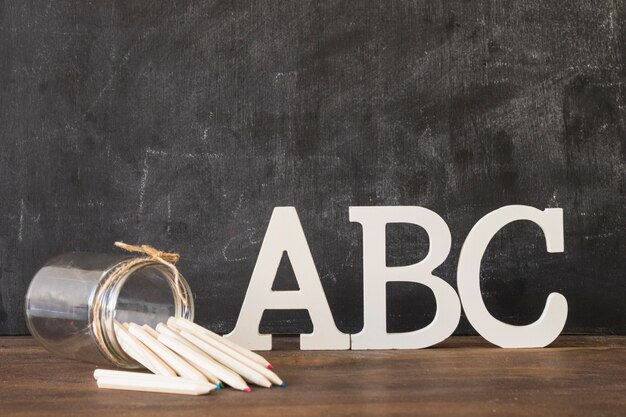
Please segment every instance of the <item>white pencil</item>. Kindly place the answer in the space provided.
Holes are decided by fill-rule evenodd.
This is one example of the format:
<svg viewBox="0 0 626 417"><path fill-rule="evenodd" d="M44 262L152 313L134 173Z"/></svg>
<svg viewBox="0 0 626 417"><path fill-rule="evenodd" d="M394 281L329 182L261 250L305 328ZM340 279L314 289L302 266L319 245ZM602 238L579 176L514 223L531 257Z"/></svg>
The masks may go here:
<svg viewBox="0 0 626 417"><path fill-rule="evenodd" d="M212 390L220 388L206 381L203 382L190 380L184 377L155 375L150 373L137 372L103 369L96 369L93 375L96 380L103 378L119 378L149 380L155 380L155 378L160 378L157 380L164 380L174 382L183 382L185 381L196 384L204 388L207 387Z"/></svg>
<svg viewBox="0 0 626 417"><path fill-rule="evenodd" d="M272 384L267 378L227 354L205 342L186 330L182 330L181 335L216 360L240 375L247 381L263 387L269 388Z"/></svg>
<svg viewBox="0 0 626 417"><path fill-rule="evenodd" d="M192 395L200 395L207 394L212 390L210 386L196 383L183 378L176 378L175 382L169 379L173 377L166 377L155 375L151 378L142 377L134 379L126 377L101 377L97 379L98 388L139 391Z"/></svg>
<svg viewBox="0 0 626 417"><path fill-rule="evenodd" d="M156 339L157 337L158 339L158 332L154 329L149 326L150 325L144 324L145 325L141 326L144 330Z"/></svg>
<svg viewBox="0 0 626 417"><path fill-rule="evenodd" d="M199 353L204 355L204 352L193 344L180 335L180 331L176 328L172 327L162 323L157 324L157 330L159 334L164 334L173 338L188 346L190 348L198 352ZM214 361L216 364L218 363L209 357L209 359Z"/></svg>
<svg viewBox="0 0 626 417"><path fill-rule="evenodd" d="M180 331L176 328L167 325L163 323L159 323L156 328L156 331L160 334L164 334L180 341L185 344L189 347L199 352L203 352L201 350L181 336Z"/></svg>
<svg viewBox="0 0 626 417"><path fill-rule="evenodd" d="M135 354L139 358L138 362L157 375L170 376L177 376L174 370L164 363L159 356L155 354L141 342L136 338L119 322L114 322L114 325L116 336L125 351L128 349Z"/></svg>
<svg viewBox="0 0 626 417"><path fill-rule="evenodd" d="M129 327L129 332L150 349L157 355L179 375L185 378L203 383L208 383L207 378L201 373L175 353L169 349L135 323L131 323Z"/></svg>
<svg viewBox="0 0 626 417"><path fill-rule="evenodd" d="M176 373L159 358L126 330L123 326L116 322L114 324L116 336L122 348L135 360L155 374L162 375L176 376Z"/></svg>
<svg viewBox="0 0 626 417"><path fill-rule="evenodd" d="M202 368L215 375L222 381L232 387L249 393L251 390L240 376L235 373L220 366L216 366L215 362L209 359L204 355L189 347L180 341L170 336L164 334L160 334L158 340L187 360L191 362L198 367Z"/></svg>
<svg viewBox="0 0 626 417"><path fill-rule="evenodd" d="M133 348L133 346L126 344L122 339L118 337L118 342L126 354L127 354L133 359L145 368L149 370L153 373L157 371L156 368L153 368L150 362L143 358L143 356Z"/></svg>
<svg viewBox="0 0 626 417"><path fill-rule="evenodd" d="M200 332L202 332L224 344L243 355L269 369L273 369L273 366L264 358L260 355L245 348L203 327L198 325L191 321L185 319L172 317L168 321L168 325L171 320L180 326L193 331L194 329Z"/></svg>
<svg viewBox="0 0 626 417"><path fill-rule="evenodd" d="M164 334L173 338L188 346L190 348L196 350L199 354L204 355L208 360L212 360L216 367L224 368L225 371L229 371L218 363L205 355L204 352L191 343L185 339L174 329L170 328L166 325L160 322L157 326L157 340L159 334ZM194 363L185 358L187 361L206 377L211 382L221 387L225 386L215 374L210 372L205 369L199 367Z"/></svg>
<svg viewBox="0 0 626 417"><path fill-rule="evenodd" d="M225 353L258 373L262 375L273 383L278 386L285 387L285 384L274 372L267 368L223 344L217 340L208 336L205 332L198 332L194 330L190 332L188 332L193 334L204 342Z"/></svg>
<svg viewBox="0 0 626 417"><path fill-rule="evenodd" d="M210 382L214 384L218 387L217 390L225 386L216 376L194 366L194 364L188 362L191 366L206 377ZM164 334L172 335L186 342L184 338L181 337L176 333L170 329L163 323L159 323L163 331L168 332ZM147 324L142 326L143 329L156 339L158 339L159 332L152 328Z"/></svg>

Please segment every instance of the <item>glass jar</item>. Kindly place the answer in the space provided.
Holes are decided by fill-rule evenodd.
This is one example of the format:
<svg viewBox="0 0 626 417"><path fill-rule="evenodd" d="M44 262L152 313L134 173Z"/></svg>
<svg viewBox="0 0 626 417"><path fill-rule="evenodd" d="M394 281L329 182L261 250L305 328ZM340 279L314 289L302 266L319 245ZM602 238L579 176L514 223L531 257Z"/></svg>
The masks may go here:
<svg viewBox="0 0 626 417"><path fill-rule="evenodd" d="M114 321L147 324L153 327L173 316L193 320L194 311L193 296L185 279L179 273L177 283L183 291L176 291L174 275L171 269L154 259L146 258L142 261L134 256L73 252L55 257L45 264L34 276L27 291L25 303L27 325L34 338L52 353L62 357L100 364L112 364L118 367L132 369L141 366L126 354L115 337Z"/></svg>

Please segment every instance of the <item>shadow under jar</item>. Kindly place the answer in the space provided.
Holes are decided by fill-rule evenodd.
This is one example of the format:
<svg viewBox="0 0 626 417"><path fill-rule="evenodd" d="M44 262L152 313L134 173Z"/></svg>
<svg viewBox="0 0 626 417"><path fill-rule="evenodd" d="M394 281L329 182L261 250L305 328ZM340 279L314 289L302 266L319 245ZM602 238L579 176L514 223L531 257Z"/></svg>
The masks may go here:
<svg viewBox="0 0 626 417"><path fill-rule="evenodd" d="M126 255L119 255L73 252L55 257L46 263L35 275L29 286L25 302L27 325L33 337L49 351L62 357L100 364L112 364L121 368L132 369L142 367L124 352L117 340L114 329L114 321L147 324L152 327L172 316L193 320L194 310L193 297L185 278L179 274L179 284L185 290L177 293L172 270L159 262L146 258L144 262L136 263L124 273L116 274L125 264L136 258ZM96 302L100 307L94 311Z"/></svg>

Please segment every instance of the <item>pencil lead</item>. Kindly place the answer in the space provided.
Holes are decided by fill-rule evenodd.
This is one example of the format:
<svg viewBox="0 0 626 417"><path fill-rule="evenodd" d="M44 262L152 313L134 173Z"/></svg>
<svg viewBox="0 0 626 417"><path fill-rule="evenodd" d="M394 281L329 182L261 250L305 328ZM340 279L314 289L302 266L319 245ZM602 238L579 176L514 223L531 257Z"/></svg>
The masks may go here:
<svg viewBox="0 0 626 417"><path fill-rule="evenodd" d="M251 392L252 391L251 388L248 387L243 390L245 392Z"/></svg>
<svg viewBox="0 0 626 417"><path fill-rule="evenodd" d="M270 364L269 365L268 363L267 368L271 370L275 368Z"/></svg>
<svg viewBox="0 0 626 417"><path fill-rule="evenodd" d="M220 385L216 385L215 390L218 391L216 390L221 390L221 386Z"/></svg>
<svg viewBox="0 0 626 417"><path fill-rule="evenodd" d="M284 388L285 386L286 388L286 385L284 381L281 385L280 383L280 387Z"/></svg>

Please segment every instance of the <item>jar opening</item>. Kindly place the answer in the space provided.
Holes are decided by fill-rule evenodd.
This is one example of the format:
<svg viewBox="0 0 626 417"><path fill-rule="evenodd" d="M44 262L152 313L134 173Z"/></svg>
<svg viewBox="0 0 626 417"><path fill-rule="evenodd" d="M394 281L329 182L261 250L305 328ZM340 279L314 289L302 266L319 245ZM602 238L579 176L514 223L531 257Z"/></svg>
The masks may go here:
<svg viewBox="0 0 626 417"><path fill-rule="evenodd" d="M165 322L170 316L181 317L193 320L193 300L187 284L181 276L180 282L185 289L185 300L176 295L174 276L170 269L159 263L149 259L139 260L132 258L125 262L134 262L127 271L115 278L106 289L99 294L101 306L99 317L94 317L94 326L100 326L102 336L100 346L102 353L117 366L125 368L136 368L141 366L135 361L121 348L114 331L114 322L146 324L154 328L158 323ZM117 267L103 274L102 281L106 281L108 275L116 273Z"/></svg>

